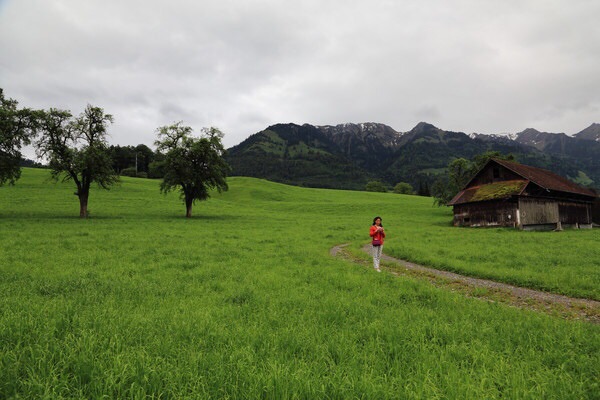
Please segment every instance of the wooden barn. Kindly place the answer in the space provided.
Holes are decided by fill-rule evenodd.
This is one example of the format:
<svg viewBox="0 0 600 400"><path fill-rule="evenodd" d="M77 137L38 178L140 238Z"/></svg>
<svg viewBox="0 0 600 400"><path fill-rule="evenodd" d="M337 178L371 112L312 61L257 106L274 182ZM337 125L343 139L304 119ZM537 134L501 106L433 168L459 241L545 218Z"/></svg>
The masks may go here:
<svg viewBox="0 0 600 400"><path fill-rule="evenodd" d="M592 228L592 207L598 196L594 191L580 186L558 175L546 170L499 159L491 159L485 165L449 203L454 209L454 226L508 226L523 229L561 229L565 227Z"/></svg>
<svg viewBox="0 0 600 400"><path fill-rule="evenodd" d="M592 221L594 225L599 226L600 226L600 197L597 197L593 205L592 210Z"/></svg>

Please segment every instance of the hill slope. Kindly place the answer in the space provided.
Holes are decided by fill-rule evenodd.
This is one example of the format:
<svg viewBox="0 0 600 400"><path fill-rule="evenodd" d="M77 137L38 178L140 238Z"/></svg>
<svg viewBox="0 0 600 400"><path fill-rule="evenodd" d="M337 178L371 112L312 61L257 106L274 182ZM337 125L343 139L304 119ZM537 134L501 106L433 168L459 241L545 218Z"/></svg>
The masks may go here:
<svg viewBox="0 0 600 400"><path fill-rule="evenodd" d="M600 141L596 139L597 123L573 137L528 129L515 135L507 136L477 134L467 135L461 132L445 131L422 121L408 132L398 132L384 124L371 123L322 126L287 124L272 125L229 150L228 159L233 167L234 175L253 176L290 184L319 187L362 189L368 180L379 179L391 186L400 181L410 182L415 188L425 183L431 184L453 158L469 158L487 151L496 151L514 154L519 162L551 170L556 173L574 179L582 177L600 184Z"/></svg>
<svg viewBox="0 0 600 400"><path fill-rule="evenodd" d="M341 187L355 189L360 188L370 177L370 173L353 160L345 156L338 144L316 127L309 125L279 124L270 127L252 136L240 144L228 150L228 161L232 167L235 175L257 177L294 185L331 188ZM344 181L344 186L338 183Z"/></svg>

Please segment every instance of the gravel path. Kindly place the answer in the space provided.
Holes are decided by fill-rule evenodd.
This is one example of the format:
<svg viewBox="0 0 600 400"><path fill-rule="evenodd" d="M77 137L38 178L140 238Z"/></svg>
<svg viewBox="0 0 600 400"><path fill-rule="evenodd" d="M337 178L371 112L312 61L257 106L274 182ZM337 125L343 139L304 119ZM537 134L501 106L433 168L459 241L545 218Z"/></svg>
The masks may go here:
<svg viewBox="0 0 600 400"><path fill-rule="evenodd" d="M583 319L600 324L600 302L588 299L575 298L516 286L490 280L470 277L450 272L427 267L383 254L381 260L400 267L387 270L393 274L398 275L403 270L435 280L444 282L444 285L456 286L456 282L463 288L486 288L493 296L480 295L477 297L485 297L504 302L517 306L561 315L578 319ZM344 249L348 244L334 246L330 251L331 256L343 256L348 254ZM371 244L364 245L362 250L370 255L371 249Z"/></svg>

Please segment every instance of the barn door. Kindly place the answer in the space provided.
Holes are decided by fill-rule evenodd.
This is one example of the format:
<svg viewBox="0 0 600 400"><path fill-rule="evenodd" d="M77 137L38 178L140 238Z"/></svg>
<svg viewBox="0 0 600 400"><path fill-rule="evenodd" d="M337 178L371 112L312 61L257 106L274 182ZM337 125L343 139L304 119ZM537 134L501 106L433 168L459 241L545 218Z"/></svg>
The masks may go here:
<svg viewBox="0 0 600 400"><path fill-rule="evenodd" d="M520 220L522 225L532 225L555 224L559 222L559 211L557 202L550 201L546 201L542 199L529 199L521 198L519 200Z"/></svg>

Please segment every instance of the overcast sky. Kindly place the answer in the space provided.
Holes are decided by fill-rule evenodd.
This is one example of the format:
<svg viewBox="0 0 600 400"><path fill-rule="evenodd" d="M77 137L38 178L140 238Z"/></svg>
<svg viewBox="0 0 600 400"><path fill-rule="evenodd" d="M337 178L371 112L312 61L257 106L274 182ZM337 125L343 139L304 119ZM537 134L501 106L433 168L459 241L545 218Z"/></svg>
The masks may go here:
<svg viewBox="0 0 600 400"><path fill-rule="evenodd" d="M224 142L227 148L274 123L287 122L332 125L347 122L379 122L405 132L422 120L446 130L483 133L514 133L529 127L544 131L573 134L600 120L600 1L594 0L411 0L287 0L162 0L0 0L0 87L22 106L38 108L64 108L78 115L88 103L103 108L116 119L110 130L110 143L124 145L153 144L156 127L182 120L198 132L204 126L218 126L225 134Z"/></svg>

